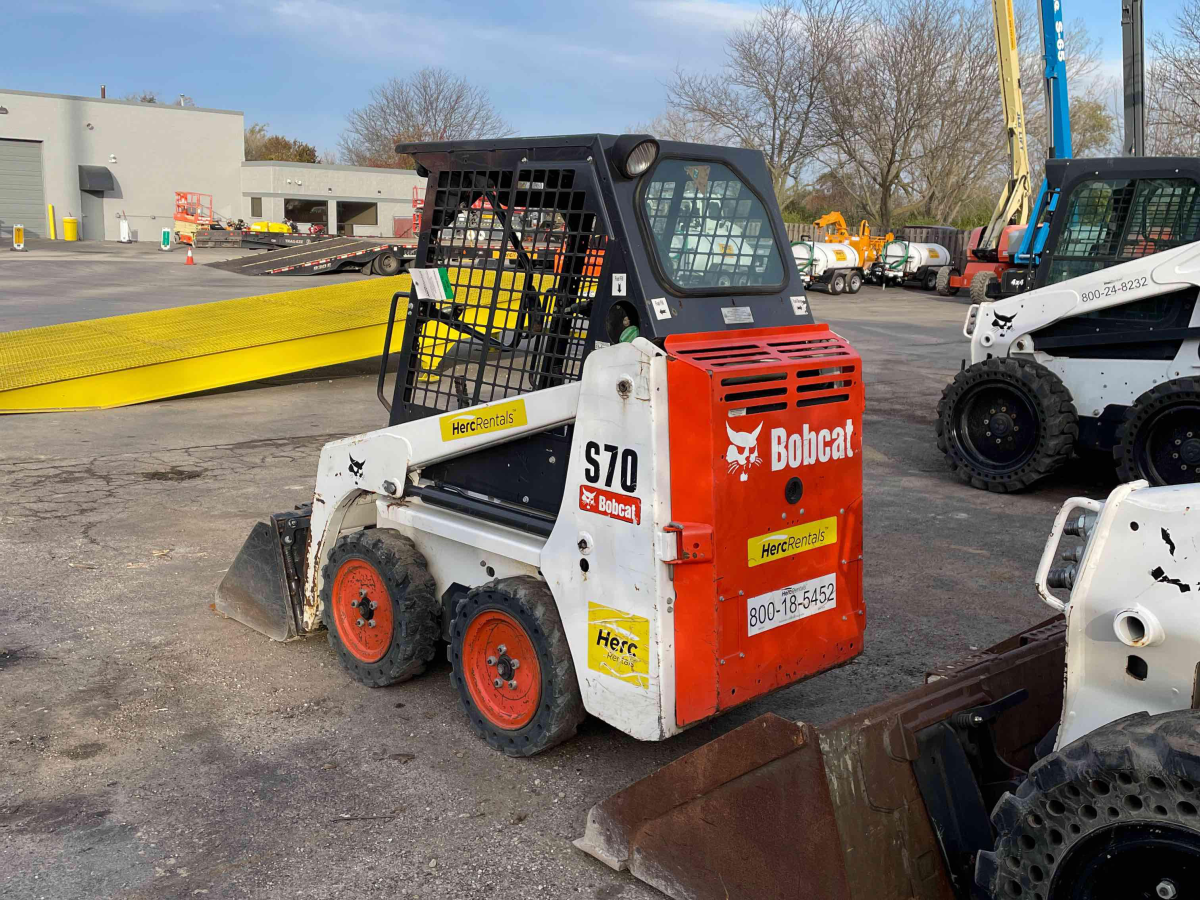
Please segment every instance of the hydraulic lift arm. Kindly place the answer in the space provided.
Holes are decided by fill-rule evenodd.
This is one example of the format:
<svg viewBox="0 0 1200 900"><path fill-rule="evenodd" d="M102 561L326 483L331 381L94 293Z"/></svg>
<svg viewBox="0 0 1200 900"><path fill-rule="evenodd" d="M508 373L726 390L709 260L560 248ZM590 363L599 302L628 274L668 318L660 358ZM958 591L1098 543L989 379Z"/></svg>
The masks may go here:
<svg viewBox="0 0 1200 900"><path fill-rule="evenodd" d="M993 0L993 15L995 27L999 78L1008 147L1010 178L998 201L988 226L982 232L974 254L980 258L990 258L997 251L1004 228L1011 224L1023 224L1028 222L1032 197L1025 117L1021 88L1015 25L1012 0Z"/></svg>
<svg viewBox="0 0 1200 900"><path fill-rule="evenodd" d="M1043 42L1044 78L1047 120L1049 133L1048 158L1072 158L1072 147L1068 96L1063 18L1060 0L1039 0L1040 12L1039 18ZM1049 219L1057 204L1058 193L1049 189L1048 183L1044 177L1033 210L1032 226L1026 230L1014 260L1020 265L1037 265L1049 232Z"/></svg>
<svg viewBox="0 0 1200 900"><path fill-rule="evenodd" d="M1145 156L1145 114L1144 95L1145 75L1144 52L1143 0L1122 0L1122 22L1124 73L1124 121L1125 125L1124 156Z"/></svg>

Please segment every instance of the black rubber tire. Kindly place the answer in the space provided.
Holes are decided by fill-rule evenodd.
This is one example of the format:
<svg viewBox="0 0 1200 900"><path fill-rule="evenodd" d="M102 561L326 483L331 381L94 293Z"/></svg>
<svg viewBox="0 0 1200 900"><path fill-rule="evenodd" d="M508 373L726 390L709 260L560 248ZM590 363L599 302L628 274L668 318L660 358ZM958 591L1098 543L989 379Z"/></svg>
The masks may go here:
<svg viewBox="0 0 1200 900"><path fill-rule="evenodd" d="M393 253L385 252L375 258L373 265L375 273L387 277L396 275L400 272L402 267L399 259Z"/></svg>
<svg viewBox="0 0 1200 900"><path fill-rule="evenodd" d="M937 286L938 271L928 267L924 273L921 284L924 289L928 291L934 291Z"/></svg>
<svg viewBox="0 0 1200 900"><path fill-rule="evenodd" d="M828 293L832 295L840 295L846 290L846 277L844 272L838 271L831 274L828 284Z"/></svg>
<svg viewBox="0 0 1200 900"><path fill-rule="evenodd" d="M849 294L854 295L860 291L863 284L863 275L857 271L852 271L847 278L846 290Z"/></svg>
<svg viewBox="0 0 1200 900"><path fill-rule="evenodd" d="M986 360L961 370L944 390L938 404L937 445L960 480L978 489L1004 493L1026 489L1070 459L1078 433L1078 419L1070 393L1061 380L1050 370L1032 361L1004 358ZM974 458L971 449L964 445L958 431L959 403L980 388L992 382L1022 394L1034 412L1039 430L1031 455L1012 464L987 467Z"/></svg>
<svg viewBox="0 0 1200 900"><path fill-rule="evenodd" d="M1156 896L1156 886L1164 876L1173 882L1178 899L1200 896L1196 867L1200 860L1200 713L1189 709L1150 716L1143 711L1109 723L1034 764L1017 794L1004 794L990 816L997 835L994 852L982 851L976 860L976 883L993 897L1035 900L1074 900L1079 897L1107 900ZM1168 862L1152 868L1113 851L1129 848L1128 836L1148 834L1181 842L1196 861L1173 870ZM1182 883L1178 869L1186 870L1187 883Z"/></svg>
<svg viewBox="0 0 1200 900"><path fill-rule="evenodd" d="M322 620L328 632L328 639L343 665L354 679L370 687L382 687L406 681L422 673L435 656L440 635L441 608L437 600L434 580L428 571L426 560L410 539L391 529L371 528L345 535L339 538L323 569L322 602ZM391 646L381 659L373 663L365 663L353 655L342 642L332 610L332 587L338 568L351 558L365 560L373 565L383 578L392 604L393 630Z"/></svg>
<svg viewBox="0 0 1200 900"><path fill-rule="evenodd" d="M1188 377L1159 384L1142 394L1127 411L1125 419L1118 430L1116 445L1113 450L1114 462L1121 483L1144 478L1153 485L1176 484L1193 484L1200 480L1200 465L1195 461L1197 446L1200 442L1200 419L1196 420L1195 438L1189 440L1183 435L1191 463L1181 462L1189 467L1186 471L1181 469L1177 480L1168 480L1168 474L1153 464L1146 443L1150 436L1154 422L1161 414L1174 407L1200 406L1200 381Z"/></svg>
<svg viewBox="0 0 1200 900"><path fill-rule="evenodd" d="M459 696L460 703L474 731L492 748L511 757L528 757L549 749L573 736L586 715L568 642L552 593L544 582L531 576L518 576L498 580L473 589L458 605L451 627L451 636L447 653L452 669L450 676ZM482 713L474 701L462 673L462 646L468 624L474 616L487 609L500 609L517 620L537 652L542 675L540 706L533 719L521 729L511 730L496 725Z"/></svg>
<svg viewBox="0 0 1200 900"><path fill-rule="evenodd" d="M948 266L944 266L939 269L937 273L936 285L935 285L937 293L942 296L956 296L959 292L960 288L950 286L950 277L959 275L958 270Z"/></svg>
<svg viewBox="0 0 1200 900"><path fill-rule="evenodd" d="M972 303L982 303L988 301L987 291L990 284L997 280L994 272L988 270L976 272L972 279L969 292Z"/></svg>

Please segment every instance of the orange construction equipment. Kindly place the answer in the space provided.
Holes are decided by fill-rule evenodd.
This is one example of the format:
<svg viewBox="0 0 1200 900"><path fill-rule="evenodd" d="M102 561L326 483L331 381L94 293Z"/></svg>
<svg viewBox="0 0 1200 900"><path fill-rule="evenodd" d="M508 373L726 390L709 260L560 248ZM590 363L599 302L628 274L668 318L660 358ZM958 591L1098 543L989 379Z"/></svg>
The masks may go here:
<svg viewBox="0 0 1200 900"><path fill-rule="evenodd" d="M824 239L825 243L846 243L858 252L864 269L877 259L886 243L894 239L894 235L890 232L880 237L873 237L869 223L865 218L858 225L858 233L853 235L849 233L845 219L840 212L832 211L816 220L813 224L818 229L833 226L834 231L825 235Z"/></svg>
<svg viewBox="0 0 1200 900"><path fill-rule="evenodd" d="M175 191L174 223L177 240L192 245L195 232L210 228L215 220L213 212L212 196L195 192Z"/></svg>

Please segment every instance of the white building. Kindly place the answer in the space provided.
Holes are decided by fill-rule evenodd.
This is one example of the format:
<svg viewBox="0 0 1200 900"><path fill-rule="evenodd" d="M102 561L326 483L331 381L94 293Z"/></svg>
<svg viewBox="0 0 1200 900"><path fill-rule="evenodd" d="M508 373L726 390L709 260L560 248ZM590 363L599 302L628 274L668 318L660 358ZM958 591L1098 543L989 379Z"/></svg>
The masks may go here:
<svg viewBox="0 0 1200 900"><path fill-rule="evenodd" d="M122 216L128 219L134 239L157 241L163 227L172 227L176 190L211 195L214 213L222 219L265 220L323 224L332 233L384 236L406 233L411 227L413 189L424 184L413 171L279 162L244 162L244 120L242 112L0 89L0 234L9 235L14 224L22 224L31 238L50 235L49 207L53 207L56 231L61 238L63 216L78 217L83 240L117 240Z"/></svg>

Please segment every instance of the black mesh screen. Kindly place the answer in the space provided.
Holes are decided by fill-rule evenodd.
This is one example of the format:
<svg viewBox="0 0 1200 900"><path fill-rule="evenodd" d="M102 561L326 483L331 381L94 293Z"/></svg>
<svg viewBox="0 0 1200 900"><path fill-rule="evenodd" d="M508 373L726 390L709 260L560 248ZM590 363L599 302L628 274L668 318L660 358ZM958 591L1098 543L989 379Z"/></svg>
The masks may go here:
<svg viewBox="0 0 1200 900"><path fill-rule="evenodd" d="M425 202L417 266L446 269L452 300L414 303L405 324L404 350L399 365L401 419L408 420L579 380L587 343L591 306L603 269L608 236L602 227L592 174L586 167L561 167L431 171Z"/></svg>
<svg viewBox="0 0 1200 900"><path fill-rule="evenodd" d="M1072 191L1065 207L1063 227L1050 259L1050 273L1046 283L1055 283L1197 240L1200 234L1200 187L1189 178L1159 179L1097 179L1082 183Z"/></svg>

